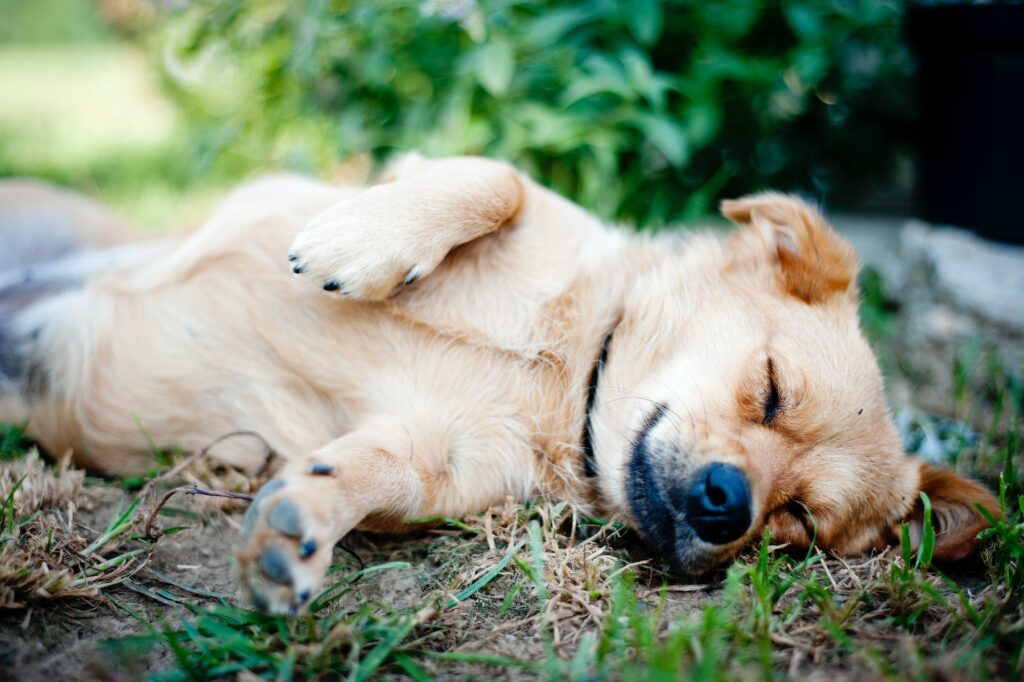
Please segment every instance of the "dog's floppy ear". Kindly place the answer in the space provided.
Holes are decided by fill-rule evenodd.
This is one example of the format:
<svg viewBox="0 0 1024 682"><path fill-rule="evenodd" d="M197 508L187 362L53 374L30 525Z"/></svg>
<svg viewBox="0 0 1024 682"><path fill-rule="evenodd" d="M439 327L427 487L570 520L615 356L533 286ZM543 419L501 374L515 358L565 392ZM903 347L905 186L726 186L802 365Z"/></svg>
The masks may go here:
<svg viewBox="0 0 1024 682"><path fill-rule="evenodd" d="M858 260L852 247L832 229L820 212L807 202L795 196L769 192L750 196L737 200L724 200L721 205L723 215L739 226L747 228L742 234L742 238L755 240L759 248L766 250L769 257L777 264L779 284L784 291L808 303L821 303L838 294L855 301Z"/></svg>
<svg viewBox="0 0 1024 682"><path fill-rule="evenodd" d="M935 533L934 558L941 561L953 561L962 559L973 553L978 543L977 535L991 524L976 510L978 505L984 506L996 519L1000 516L999 505L994 495L981 485L950 470L921 462L919 489L928 495L932 508L932 522ZM910 514L900 522L909 524L912 544L915 548L919 547L923 531L924 504L918 499ZM899 527L892 529L894 538L900 538L901 531Z"/></svg>

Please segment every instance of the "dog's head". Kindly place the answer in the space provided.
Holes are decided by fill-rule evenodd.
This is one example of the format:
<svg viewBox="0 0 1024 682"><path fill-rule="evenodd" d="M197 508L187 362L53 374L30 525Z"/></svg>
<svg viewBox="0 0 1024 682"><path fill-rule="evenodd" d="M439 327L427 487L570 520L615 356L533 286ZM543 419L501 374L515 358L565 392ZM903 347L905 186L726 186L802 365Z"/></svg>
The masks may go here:
<svg viewBox="0 0 1024 682"><path fill-rule="evenodd" d="M991 494L975 483L905 455L884 398L882 379L874 356L858 326L857 256L814 208L793 196L763 194L723 204L722 211L741 228L726 242L698 237L677 258L654 269L626 295L623 319L614 333L592 416L593 447L603 496L684 573L699 573L724 561L768 526L773 540L807 548L811 543L843 553L857 553L898 540L903 522L920 538L922 490L930 496L937 535L936 558L955 559L970 553L985 522L974 509L977 502L994 511L998 508Z"/></svg>

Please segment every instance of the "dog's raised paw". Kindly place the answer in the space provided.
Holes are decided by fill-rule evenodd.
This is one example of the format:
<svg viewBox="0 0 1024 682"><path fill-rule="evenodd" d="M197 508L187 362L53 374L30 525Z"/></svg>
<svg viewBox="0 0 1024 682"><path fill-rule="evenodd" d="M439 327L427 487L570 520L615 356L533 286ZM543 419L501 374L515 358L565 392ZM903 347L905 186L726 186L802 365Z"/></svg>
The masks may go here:
<svg viewBox="0 0 1024 682"><path fill-rule="evenodd" d="M358 300L381 300L408 286L434 270L447 251L437 233L422 215L420 207L409 206L398 185L384 185L369 189L324 211L299 233L289 250L288 259L294 273L308 279L318 287L335 295Z"/></svg>

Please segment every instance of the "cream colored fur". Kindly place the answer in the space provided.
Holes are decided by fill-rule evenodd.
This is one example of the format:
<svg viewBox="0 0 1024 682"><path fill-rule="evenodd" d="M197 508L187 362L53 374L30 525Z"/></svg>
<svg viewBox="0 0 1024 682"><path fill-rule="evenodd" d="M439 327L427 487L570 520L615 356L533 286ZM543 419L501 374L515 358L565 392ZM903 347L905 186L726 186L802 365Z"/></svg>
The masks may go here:
<svg viewBox="0 0 1024 682"><path fill-rule="evenodd" d="M286 462L275 485L253 505L238 558L244 584L257 606L282 612L301 608L329 566L332 545L355 526L393 531L414 518L477 512L512 495L523 500L542 490L638 524L628 482L638 434L656 406L667 414L647 436L660 476L683 477L710 462L731 462L747 475L753 500L753 522L742 538L722 547L698 541L679 548L675 561L686 571L697 572L726 560L767 525L780 539L806 546L815 523L818 542L841 552L860 552L892 540L902 520L914 518L923 465L904 456L885 404L876 361L858 329L855 256L815 210L800 200L770 193L725 205L725 212L742 227L729 241L710 235L652 239L605 226L579 208L499 162L473 158L430 160L410 154L370 188L338 187L292 176L258 180L235 191L197 231L141 248L131 259L96 268L85 283L37 301L14 316L15 336L37 330L25 351L36 368L35 385L8 388L0 399L0 418L30 418L30 431L51 453L73 449L77 463L114 476L148 469L151 444L197 449L231 430L257 430ZM592 415L597 477L585 476L581 447L588 383L603 340L615 329ZM251 472L263 466L263 448L236 438L219 445L213 455ZM968 553L983 523L970 511L939 545L951 558ZM990 494L957 478L946 497L961 510L977 501L994 508ZM762 418L770 360L781 397L779 415L768 425ZM8 204L40 202L11 192Z"/></svg>

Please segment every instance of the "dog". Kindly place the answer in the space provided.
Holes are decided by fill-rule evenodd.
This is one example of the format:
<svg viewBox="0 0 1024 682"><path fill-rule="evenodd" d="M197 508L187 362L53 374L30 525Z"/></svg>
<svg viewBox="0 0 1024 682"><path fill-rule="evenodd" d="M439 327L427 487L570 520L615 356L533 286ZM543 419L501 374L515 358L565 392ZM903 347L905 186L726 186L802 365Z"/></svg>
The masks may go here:
<svg viewBox="0 0 1024 682"><path fill-rule="evenodd" d="M147 239L89 200L31 182L9 181L0 188L0 219L4 274L0 282L0 419L27 422L30 434L50 453L72 451L77 464L111 476L147 470L153 446L195 449L240 428L260 433L285 462L249 506L237 555L243 589L256 608L281 614L301 611L326 575L334 544L353 528L400 532L414 518L473 514L511 497L522 500L543 491L597 514L625 519L682 574L696 575L722 564L767 527L774 541L856 555L898 541L905 522L916 544L922 536L922 491L932 503L936 559L957 560L971 553L986 522L976 508L999 509L994 497L979 484L905 454L885 401L878 364L858 325L857 257L816 208L796 197L767 192L722 204L722 213L738 227L729 237L698 233L651 236L611 227L502 162L480 158L428 159L412 153L395 162L371 187L339 187L291 175L259 179L236 189L197 231ZM211 453L221 461L252 473L265 465L264 448L240 438L222 441Z"/></svg>

